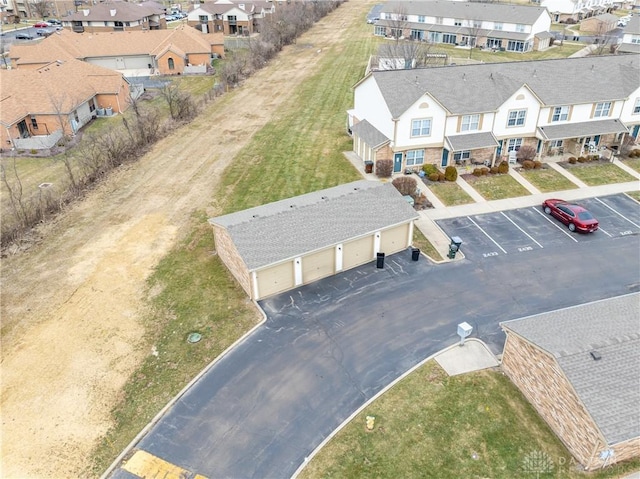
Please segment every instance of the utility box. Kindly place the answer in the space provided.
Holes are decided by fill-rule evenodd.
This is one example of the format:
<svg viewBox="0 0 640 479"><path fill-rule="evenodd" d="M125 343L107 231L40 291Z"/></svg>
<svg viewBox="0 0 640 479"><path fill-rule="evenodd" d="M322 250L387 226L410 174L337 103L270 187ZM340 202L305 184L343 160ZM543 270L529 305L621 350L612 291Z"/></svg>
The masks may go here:
<svg viewBox="0 0 640 479"><path fill-rule="evenodd" d="M460 337L461 338L460 342L460 346L463 346L465 338L469 336L473 330L472 326L466 322L461 322L463 323L459 323L457 329L457 333Z"/></svg>
<svg viewBox="0 0 640 479"><path fill-rule="evenodd" d="M461 246L462 242L461 238L455 236L451 238L451 242L449 246L449 250L448 257L450 259L454 259Z"/></svg>
<svg viewBox="0 0 640 479"><path fill-rule="evenodd" d="M374 162L372 161L365 161L365 173L372 173L373 171Z"/></svg>
<svg viewBox="0 0 640 479"><path fill-rule="evenodd" d="M385 268L384 267L385 253L377 253L377 258L376 267L379 269Z"/></svg>

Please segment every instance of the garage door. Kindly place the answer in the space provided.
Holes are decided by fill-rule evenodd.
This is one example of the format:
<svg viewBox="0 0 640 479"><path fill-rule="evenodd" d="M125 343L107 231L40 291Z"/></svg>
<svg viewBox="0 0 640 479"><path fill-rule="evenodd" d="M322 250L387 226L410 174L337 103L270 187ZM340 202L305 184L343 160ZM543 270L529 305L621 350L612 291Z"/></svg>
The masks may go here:
<svg viewBox="0 0 640 479"><path fill-rule="evenodd" d="M404 224L381 232L380 251L386 254L391 254L402 250L407 247L407 243L409 228L409 224Z"/></svg>
<svg viewBox="0 0 640 479"><path fill-rule="evenodd" d="M374 240L373 236L369 236L357 240L346 243L343 246L343 269L348 269L373 260L373 252Z"/></svg>
<svg viewBox="0 0 640 479"><path fill-rule="evenodd" d="M307 283L332 275L335 271L335 249L334 247L302 257L302 265L303 283L307 284Z"/></svg>
<svg viewBox="0 0 640 479"><path fill-rule="evenodd" d="M257 278L259 299L290 289L294 287L294 269L293 262L289 262L271 267L264 270L261 270L256 273Z"/></svg>

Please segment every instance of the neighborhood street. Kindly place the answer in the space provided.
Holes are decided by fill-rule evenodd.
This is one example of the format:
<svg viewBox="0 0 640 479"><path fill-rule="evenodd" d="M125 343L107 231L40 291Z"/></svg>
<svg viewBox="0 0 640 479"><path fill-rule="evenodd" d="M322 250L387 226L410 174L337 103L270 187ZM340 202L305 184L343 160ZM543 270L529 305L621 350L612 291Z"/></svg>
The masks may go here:
<svg viewBox="0 0 640 479"><path fill-rule="evenodd" d="M636 227L634 234L611 236L599 232L575 244L555 244L510 255L473 255L470 259L436 266L423 258L412 262L409 250L387 258L385 269L376 269L374 262L260 302L268 317L265 323L217 363L183 396L135 447L198 475L210 477L289 478L316 446L354 411L394 379L425 358L456 342L456 325L464 320L474 326L473 336L485 341L494 353L500 353L505 339L498 322L637 291L640 266L640 236ZM118 468L111 477L132 477Z"/></svg>

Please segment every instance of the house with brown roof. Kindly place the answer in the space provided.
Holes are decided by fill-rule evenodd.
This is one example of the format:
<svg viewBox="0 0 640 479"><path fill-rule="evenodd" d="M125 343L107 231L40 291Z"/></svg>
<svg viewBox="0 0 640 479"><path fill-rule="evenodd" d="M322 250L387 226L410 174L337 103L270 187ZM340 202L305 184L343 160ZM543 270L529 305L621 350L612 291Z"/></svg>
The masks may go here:
<svg viewBox="0 0 640 479"><path fill-rule="evenodd" d="M572 454L588 471L640 456L640 320L640 294L635 293L516 320L500 323L507 336L502 359L503 370L534 407Z"/></svg>
<svg viewBox="0 0 640 479"><path fill-rule="evenodd" d="M72 135L101 113L109 115L127 110L130 91L129 82L121 74L99 66L73 59L67 59L53 62L38 68L30 69L0 69L0 140L2 149L44 149L52 147L65 135Z"/></svg>
<svg viewBox="0 0 640 479"><path fill-rule="evenodd" d="M275 11L274 3L265 1L220 0L213 2L209 2L198 5L188 14L187 19L188 24L204 32L221 32L227 35L249 35L260 30L259 26L262 19Z"/></svg>
<svg viewBox="0 0 640 479"><path fill-rule="evenodd" d="M155 74L174 74L205 73L210 66L212 57L224 55L224 39L222 34L204 34L191 27L184 25L176 29L75 34L68 31L61 31L48 37L37 45L13 44L9 54L12 66L16 68L37 68L54 60L72 58L120 72L128 76L145 76Z"/></svg>
<svg viewBox="0 0 640 479"><path fill-rule="evenodd" d="M139 4L117 1L119 2L100 3L89 5L68 16L61 18L63 27L77 33L88 32L121 32L133 30L149 30L166 29L165 8L161 5L154 2L147 2Z"/></svg>

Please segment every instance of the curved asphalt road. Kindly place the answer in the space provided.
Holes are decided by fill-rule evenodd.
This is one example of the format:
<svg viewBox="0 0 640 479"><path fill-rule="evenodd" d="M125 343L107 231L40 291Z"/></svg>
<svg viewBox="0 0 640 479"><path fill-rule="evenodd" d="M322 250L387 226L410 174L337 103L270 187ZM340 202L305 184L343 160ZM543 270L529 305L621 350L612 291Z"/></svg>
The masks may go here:
<svg viewBox="0 0 640 479"><path fill-rule="evenodd" d="M289 478L318 444L368 399L416 363L457 341L456 324L465 320L474 326L474 335L487 343L495 353L501 352L504 337L498 326L498 322L619 295L638 290L640 265L640 236L605 237L566 248L551 248L473 262L468 260L434 266L423 258L412 263L409 251L388 257L384 269L375 269L375 262L261 302L269 319L210 369L135 446L183 468L210 478ZM133 477L120 468L111 477Z"/></svg>

